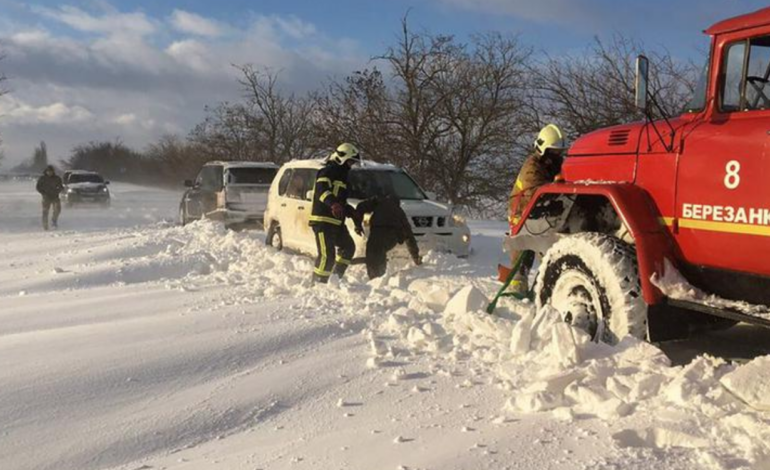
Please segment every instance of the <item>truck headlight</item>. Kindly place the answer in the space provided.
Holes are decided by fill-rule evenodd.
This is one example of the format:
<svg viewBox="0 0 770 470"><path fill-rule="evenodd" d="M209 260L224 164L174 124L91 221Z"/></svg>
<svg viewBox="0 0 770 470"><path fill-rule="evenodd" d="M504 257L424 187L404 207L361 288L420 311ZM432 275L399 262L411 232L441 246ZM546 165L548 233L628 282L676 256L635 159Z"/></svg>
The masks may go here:
<svg viewBox="0 0 770 470"><path fill-rule="evenodd" d="M106 193L107 191L108 193L108 189L107 187L103 187L101 190L101 191Z"/></svg>
<svg viewBox="0 0 770 470"><path fill-rule="evenodd" d="M470 239L470 236L467 234L463 234L461 238L462 238L463 243L469 243Z"/></svg>
<svg viewBox="0 0 770 470"><path fill-rule="evenodd" d="M464 217L458 214L452 214L452 222L454 226L464 226L466 225L466 221Z"/></svg>

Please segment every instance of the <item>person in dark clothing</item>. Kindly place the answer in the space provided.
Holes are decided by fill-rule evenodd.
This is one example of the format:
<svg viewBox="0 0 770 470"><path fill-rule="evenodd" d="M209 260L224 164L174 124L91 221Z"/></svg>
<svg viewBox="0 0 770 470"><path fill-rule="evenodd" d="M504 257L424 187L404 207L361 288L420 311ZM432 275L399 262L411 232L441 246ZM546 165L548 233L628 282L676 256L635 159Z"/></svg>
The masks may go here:
<svg viewBox="0 0 770 470"><path fill-rule="evenodd" d="M374 279L385 274L387 267L387 253L398 245L406 243L410 256L416 265L420 265L422 261L416 241L407 217L400 205L400 201L394 196L388 195L370 198L360 203L356 208L357 215L354 219L357 234L363 235L362 221L365 214L371 214L369 222L370 232L366 247L366 265L369 278Z"/></svg>
<svg viewBox="0 0 770 470"><path fill-rule="evenodd" d="M61 178L56 174L53 166L49 165L46 168L42 176L37 180L36 189L42 196L42 222L44 230L49 230L49 212L52 207L53 209L51 220L51 225L54 229L58 227L58 220L61 210L60 194L63 189L63 184Z"/></svg>
<svg viewBox="0 0 770 470"><path fill-rule="evenodd" d="M355 244L345 224L345 218L355 216L355 210L347 203L349 170L353 165L360 162L359 152L353 144L343 143L329 157L325 165L318 172L316 179L311 214L308 222L314 231L318 254L315 263L313 278L316 282L326 283L332 274L342 277L350 264L355 251Z"/></svg>

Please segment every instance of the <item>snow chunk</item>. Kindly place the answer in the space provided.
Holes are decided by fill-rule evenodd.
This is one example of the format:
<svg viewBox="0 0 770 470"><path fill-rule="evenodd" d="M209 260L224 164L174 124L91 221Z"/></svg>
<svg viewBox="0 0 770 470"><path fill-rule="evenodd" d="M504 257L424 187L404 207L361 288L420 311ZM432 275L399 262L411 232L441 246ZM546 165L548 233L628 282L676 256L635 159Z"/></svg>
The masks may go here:
<svg viewBox="0 0 770 470"><path fill-rule="evenodd" d="M414 281L409 285L408 290L414 294L431 309L437 312L442 311L449 301L452 295L452 290L442 286L436 285L434 281L427 279L419 279Z"/></svg>
<svg viewBox="0 0 770 470"><path fill-rule="evenodd" d="M722 377L721 382L729 391L753 408L764 411L770 411L770 356L765 356L754 359L750 362L739 367Z"/></svg>
<svg viewBox="0 0 770 470"><path fill-rule="evenodd" d="M467 286L459 291L446 305L444 312L445 315L461 315L470 312L484 310L489 302L485 295L478 289L474 286Z"/></svg>

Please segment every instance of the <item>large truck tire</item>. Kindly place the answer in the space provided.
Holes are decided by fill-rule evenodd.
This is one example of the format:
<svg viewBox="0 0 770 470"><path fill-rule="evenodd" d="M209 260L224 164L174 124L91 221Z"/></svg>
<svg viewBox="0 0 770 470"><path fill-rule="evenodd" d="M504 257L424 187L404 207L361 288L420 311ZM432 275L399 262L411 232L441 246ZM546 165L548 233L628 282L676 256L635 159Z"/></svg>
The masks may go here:
<svg viewBox="0 0 770 470"><path fill-rule="evenodd" d="M538 310L548 305L558 311L566 322L584 330L596 341L614 344L628 334L644 340L647 336L647 306L642 296L635 251L632 246L610 235L595 233L582 233L562 238L548 250L541 263L535 287L535 299Z"/></svg>

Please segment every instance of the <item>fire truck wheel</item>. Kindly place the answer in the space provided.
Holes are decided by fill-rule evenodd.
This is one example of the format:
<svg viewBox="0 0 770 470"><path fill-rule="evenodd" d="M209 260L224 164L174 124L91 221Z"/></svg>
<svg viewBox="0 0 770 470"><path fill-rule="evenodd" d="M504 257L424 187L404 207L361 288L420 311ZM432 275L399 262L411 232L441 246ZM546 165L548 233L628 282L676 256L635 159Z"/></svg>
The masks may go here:
<svg viewBox="0 0 770 470"><path fill-rule="evenodd" d="M639 280L636 256L633 247L610 235L594 233L581 233L561 239L550 248L542 261L536 283L535 290L536 305L538 309L549 306L559 312L565 321L588 332L594 340L614 344L628 334L641 339L647 338L647 306L643 299Z"/></svg>

